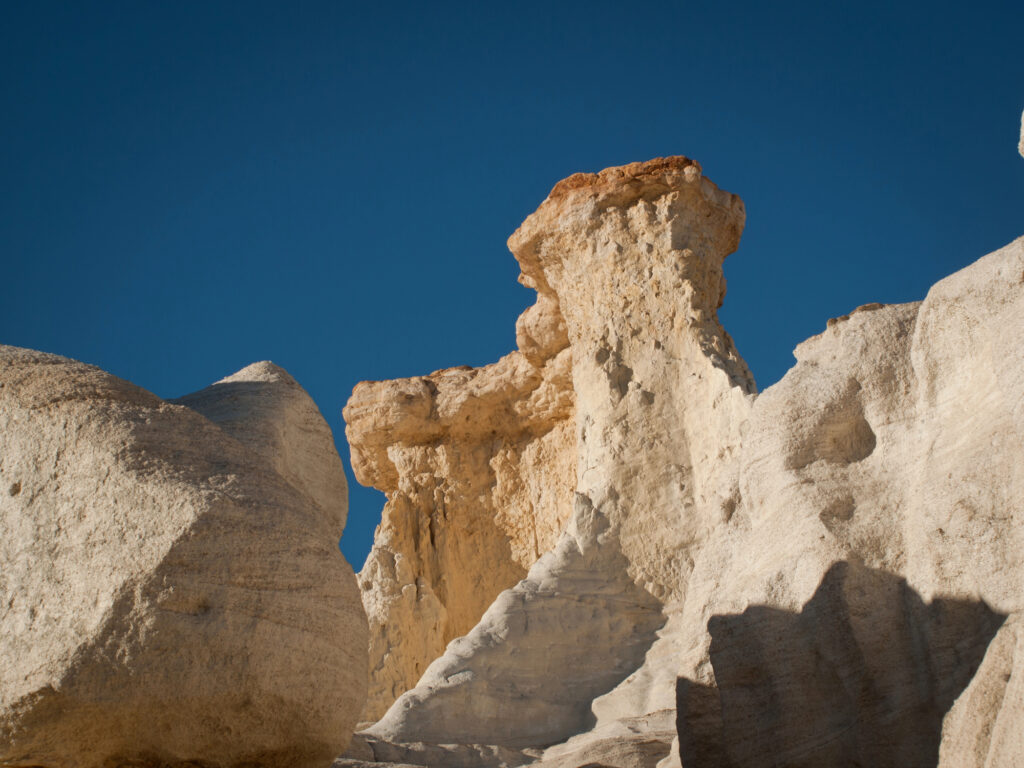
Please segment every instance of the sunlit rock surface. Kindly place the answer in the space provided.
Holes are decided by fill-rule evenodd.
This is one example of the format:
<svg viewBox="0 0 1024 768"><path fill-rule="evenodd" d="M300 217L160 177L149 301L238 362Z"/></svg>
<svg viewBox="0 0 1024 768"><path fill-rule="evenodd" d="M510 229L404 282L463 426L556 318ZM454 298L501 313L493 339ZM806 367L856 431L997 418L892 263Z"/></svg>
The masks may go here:
<svg viewBox="0 0 1024 768"><path fill-rule="evenodd" d="M754 381L716 317L725 292L721 261L737 246L744 219L743 203L705 179L698 165L687 158L670 158L572 177L557 185L547 200L509 240L528 286L538 290L538 303L518 323L521 350L528 327L563 328L567 345L555 358L570 363L573 431L559 446L561 462L573 467L574 510L570 525L550 554L535 563L524 581L500 597L475 630L454 644L369 733L394 742L482 741L509 746L543 746L560 741L592 725L591 700L613 688L638 667L665 618L661 608L683 598L696 550L717 525L731 515L737 501L739 429L750 407ZM663 728L670 729L676 677L666 674L660 686ZM363 403L363 386L381 389L383 384L358 386L347 411ZM376 439L390 445L397 432L388 422ZM363 569L364 601L377 588ZM388 542L390 501L378 539ZM429 493L429 482L446 483L421 474L420 493ZM483 408L487 404L464 389L459 395ZM517 405L528 413L537 407L523 399ZM353 441L359 452L366 436ZM424 424L434 412L423 408Z"/></svg>
<svg viewBox="0 0 1024 768"><path fill-rule="evenodd" d="M298 766L326 765L346 746L365 700L367 627L353 573L337 549L346 511L344 478L329 430L309 396L282 370L263 362L175 405L96 368L64 358L12 347L0 347L0 626L0 764L14 766L75 766L180 764Z"/></svg>
<svg viewBox="0 0 1024 768"><path fill-rule="evenodd" d="M1018 147L1019 152L1023 158L1024 156L1024 113L1022 113L1021 124L1021 134L1020 141Z"/></svg>
<svg viewBox="0 0 1024 768"><path fill-rule="evenodd" d="M527 310L531 335L520 350L487 367L451 369L420 378L358 384L344 412L356 478L387 493L388 501L370 553L358 579L370 625L370 695L365 717L375 719L384 713L397 696L412 686L451 640L469 631L500 592L518 582L537 558L554 545L569 516L576 470L573 443L573 400L569 351L564 346L564 328L546 326ZM542 348L532 343L538 336L549 342Z"/></svg>
<svg viewBox="0 0 1024 768"><path fill-rule="evenodd" d="M1024 554L1024 240L1016 241L935 285L921 304L862 306L796 348L797 365L761 395L715 313L726 292L721 261L737 247L744 216L740 199L717 189L690 159L670 158L569 177L508 241L528 285L538 290L538 305L519 320L520 351L480 372L463 371L466 381L526 356L527 328L564 328L564 342L546 345L572 366L564 395L573 431L551 448L574 478L557 489L564 532L517 583L506 587L475 625L426 668L388 677L389 696L413 685L365 735L377 759L430 764L425 745L446 745L446 760L459 765L632 766L879 765L1011 765L1019 754L1024 702L1013 680ZM437 463L421 473L394 470L408 440L391 414L404 406L393 393L373 421L359 410L354 450L374 456L377 488L408 481L422 500L413 530L452 524L447 506L436 503L455 475ZM416 431L458 456L462 444L434 405L416 406ZM366 408L367 395L453 375L446 371L421 379L360 386L349 407ZM390 633L412 634L419 625L382 610L397 624L377 633L376 658L388 658ZM393 490L377 545L401 538ZM477 420L485 424L494 407L459 381L458 397L481 408ZM522 395L500 406L505 412L532 413L536 406ZM361 586L368 607L381 589L366 568ZM430 573L431 585L464 576L442 569ZM557 508L532 507L538 524ZM505 531L507 551L516 551L516 535ZM552 480L538 473L530 482L534 489ZM482 563L458 562L470 574Z"/></svg>
<svg viewBox="0 0 1024 768"><path fill-rule="evenodd" d="M463 768L510 766L652 768L1015 766L1024 760L1020 619L1024 605L1024 237L934 285L921 303L859 306L798 346L794 368L761 395L716 313L726 295L722 261L737 248L745 214L742 201L712 184L694 161L679 156L573 176L561 182L508 241L537 302L518 319L517 349L492 365L357 386L344 412L356 475L388 494L383 520L358 583L336 547L346 514L346 486L330 431L306 393L279 367L260 362L191 395L168 402L88 365L12 346L0 351L0 765L106 768L192 764L213 767L406 764ZM348 744L358 717L375 720Z"/></svg>

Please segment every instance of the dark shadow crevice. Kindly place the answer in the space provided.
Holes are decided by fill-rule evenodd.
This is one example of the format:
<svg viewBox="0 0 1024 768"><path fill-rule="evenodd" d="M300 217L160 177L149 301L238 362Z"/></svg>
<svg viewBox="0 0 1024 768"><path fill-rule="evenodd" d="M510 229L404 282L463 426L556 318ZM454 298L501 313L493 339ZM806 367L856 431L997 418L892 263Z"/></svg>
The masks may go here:
<svg viewBox="0 0 1024 768"><path fill-rule="evenodd" d="M937 764L943 717L974 675L989 644L1006 617L991 610L984 602L939 598L927 604L902 578L855 563L839 562L827 572L815 594L799 613L753 605L741 614L714 616L707 625L711 638L710 655L717 686L707 686L680 677L677 683L677 726L683 768L933 768Z"/></svg>

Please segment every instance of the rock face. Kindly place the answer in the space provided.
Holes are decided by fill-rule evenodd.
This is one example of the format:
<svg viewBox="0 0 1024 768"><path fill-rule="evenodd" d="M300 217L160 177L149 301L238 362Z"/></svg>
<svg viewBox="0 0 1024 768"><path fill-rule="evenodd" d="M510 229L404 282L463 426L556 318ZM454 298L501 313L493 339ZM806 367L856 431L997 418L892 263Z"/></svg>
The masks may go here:
<svg viewBox="0 0 1024 768"><path fill-rule="evenodd" d="M402 696L381 722L368 731L384 741L403 742L486 744L517 748L539 747L560 741L590 724L590 700L614 686L639 665L661 622L660 604L628 577L626 561L608 523L581 494L570 528L554 549L535 564L524 581L501 594L469 634L452 642L442 656L430 666L416 688ZM586 662L581 664L581 649L586 649Z"/></svg>
<svg viewBox="0 0 1024 768"><path fill-rule="evenodd" d="M567 178L509 240L522 269L521 282L538 291L538 301L518 322L521 354L526 357L524 340L556 336L534 328L565 328L566 347L553 360L570 365L575 404L572 440L560 439L561 464L574 467L575 510L568 529L549 556L536 563L522 583L500 597L473 632L453 645L369 733L397 742L479 741L513 747L542 746L565 739L591 722L590 700L612 688L638 666L663 619L661 605L682 599L692 567L692 552L736 506L738 476L722 468L733 466L754 381L715 316L725 291L721 262L737 245L744 218L743 203L703 178L699 165L685 158L672 158ZM484 412L476 420L486 424L489 403L464 386L459 396ZM353 438L353 405L361 406L366 395L358 387L345 414ZM665 709L671 712L675 677L664 682ZM420 493L428 497L436 476L420 475ZM373 572L363 569L364 596L375 589ZM397 434L390 420L378 439L391 443ZM516 405L528 413L537 406L523 399ZM582 646L595 662L577 662ZM354 440L357 451L368 438ZM422 407L424 421L434 412Z"/></svg>
<svg viewBox="0 0 1024 768"><path fill-rule="evenodd" d="M509 246L520 264L525 285L555 293L569 332L576 411L577 493L589 499L621 544L631 578L662 603L683 596L692 564L687 551L732 511L736 478L720 470L740 444L738 426L754 387L753 379L716 317L726 291L721 262L737 247L746 215L742 202L704 178L699 165L686 158L670 158L569 177L555 186L545 203L510 237Z"/></svg>
<svg viewBox="0 0 1024 768"><path fill-rule="evenodd" d="M332 432L309 395L286 371L270 362L255 363L198 392L170 401L184 405L200 413L259 456L297 490L310 496L334 529L340 532L346 524L348 490L342 463L334 445Z"/></svg>
<svg viewBox="0 0 1024 768"><path fill-rule="evenodd" d="M413 379L358 384L344 411L355 474L360 481L386 492L388 499L373 547L359 577L370 628L370 693L365 715L369 720L380 717L400 693L411 687L451 640L469 631L500 592L518 582L537 558L553 546L569 518L576 473L570 355L563 324L551 297L543 297L521 317L516 331L521 349L482 369L456 368Z"/></svg>
<svg viewBox="0 0 1024 768"><path fill-rule="evenodd" d="M483 425L499 413L530 421L534 395L493 402L472 384L485 371L514 370L509 361L527 358L523 339L555 335L527 328L566 328L554 359L571 365L571 385L560 384L573 431L550 446L561 466L574 467L571 515L558 506L566 530L518 583L500 594L473 629L454 642L366 734L378 758L427 763L425 744L446 744L452 764L577 766L907 766L1012 765L1024 754L1024 699L1019 689L1018 625L1024 589L1024 238L935 285L921 304L863 306L797 347L795 368L761 395L715 313L725 293L721 262L737 245L744 218L742 202L710 184L692 160L671 158L570 177L559 185L508 242L539 302L519 320L520 351L489 368L358 387L346 414L377 485L411 489L389 493L389 518L377 536L381 553L401 538L396 501L417 491L416 531L447 514L440 500L457 474L438 461L428 471L396 470L411 433L427 435L451 457L467 450L446 415L455 401ZM396 626L377 632L376 656L387 660L392 640L419 630L394 611ZM462 560L430 573L430 585L463 578L480 565ZM364 598L383 592L369 563L362 575ZM402 552L436 552L422 534ZM391 676L391 694L414 682L409 674ZM537 474L529 482L534 500L549 477ZM388 584L420 585L415 571L395 580ZM536 502L527 513L549 521L549 511ZM486 472L476 476L479 487L496 485ZM520 476L539 469L522 458Z"/></svg>
<svg viewBox="0 0 1024 768"><path fill-rule="evenodd" d="M725 731L718 735L733 766L760 765L767 755L784 754L792 765L840 765L854 753L871 765L935 765L939 743L938 725L929 739L914 746L906 734L880 740L877 728L865 726L882 712L892 725L921 707L930 708L934 725L953 704L948 691L915 699L930 678L924 674L898 687L872 711L862 696L855 708L819 707L816 715L780 701L772 717L813 730L817 744L779 727L753 752L746 752L729 721L745 723L744 730L756 734L758 704L748 696L746 710L726 698L731 662L716 662L715 632L757 604L804 615L837 563L852 563L905 578L908 592L929 605L970 605L982 615L1015 616L1022 608L1024 484L1024 350L1019 339L1024 338L1024 242L1023 238L935 285L922 304L870 308L832 323L826 332L797 347L797 366L756 400L747 425L741 460L741 505L698 560L681 626L699 628L680 643L693 649L679 669L686 685L718 685ZM930 634L905 616L901 613L871 616L857 636L861 656L889 673L924 665L958 688L969 681L997 624L979 618L960 623L947 608L947 628L926 642ZM788 685L796 699L813 701L823 679L790 669ZM840 630L849 612L818 612L806 631L821 637ZM783 685L766 652L744 679L765 679L765 694ZM783 658L802 640L798 633L775 632L772 654ZM839 661L834 681L858 674L853 657ZM841 755L818 752L824 742L846 745ZM688 723L683 718L679 732L685 766ZM750 659L759 645L748 641L737 646ZM909 626L916 643L894 641ZM957 703L961 714L972 707Z"/></svg>
<svg viewBox="0 0 1024 768"><path fill-rule="evenodd" d="M715 616L707 625L715 684L707 687L681 678L678 691L679 747L683 765L761 766L782 760L787 766L936 766L944 714L967 685L1004 618L979 601L938 598L928 605L900 578L855 563L839 562L830 568L810 601L797 613L760 605L747 607L742 614Z"/></svg>
<svg viewBox="0 0 1024 768"><path fill-rule="evenodd" d="M1014 766L1024 764L1024 650L1021 644L1021 615L1017 614L1005 623L989 646L988 651L974 678L944 720L938 766L942 768L988 768L994 766Z"/></svg>
<svg viewBox="0 0 1024 768"><path fill-rule="evenodd" d="M4 534L0 558L0 764L15 766L84 766L200 762L205 765L325 765L345 747L365 698L366 626L353 574L336 547L345 516L344 482L328 430L308 396L280 369L261 363L183 400L197 410L168 402L96 368L52 355L0 347L0 506Z"/></svg>

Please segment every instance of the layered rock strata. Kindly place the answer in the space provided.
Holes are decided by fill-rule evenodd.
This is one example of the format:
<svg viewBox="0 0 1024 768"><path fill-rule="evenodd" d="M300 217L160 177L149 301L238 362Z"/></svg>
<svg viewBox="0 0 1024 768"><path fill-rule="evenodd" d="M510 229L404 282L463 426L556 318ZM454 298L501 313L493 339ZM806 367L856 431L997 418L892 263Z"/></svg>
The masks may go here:
<svg viewBox="0 0 1024 768"><path fill-rule="evenodd" d="M130 764L325 765L346 746L365 699L366 623L354 577L337 548L346 510L344 479L328 428L311 400L283 370L261 363L182 401L196 408L170 403L96 368L57 356L2 346L0 354L0 514L0 764L11 766L90 766Z"/></svg>

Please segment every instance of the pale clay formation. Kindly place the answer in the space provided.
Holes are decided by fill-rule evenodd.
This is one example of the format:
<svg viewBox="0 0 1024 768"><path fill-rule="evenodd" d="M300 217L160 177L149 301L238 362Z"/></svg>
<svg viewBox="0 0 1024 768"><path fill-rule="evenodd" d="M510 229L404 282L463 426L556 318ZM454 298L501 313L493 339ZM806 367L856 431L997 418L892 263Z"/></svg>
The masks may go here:
<svg viewBox="0 0 1024 768"><path fill-rule="evenodd" d="M325 765L346 746L365 699L367 630L354 575L336 547L346 514L344 475L329 430L309 396L281 369L260 362L207 389L172 404L96 368L57 356L0 346L0 512L4 533L0 552L0 765L81 767L178 763L191 760L224 767L251 762L279 766Z"/></svg>
<svg viewBox="0 0 1024 768"><path fill-rule="evenodd" d="M274 470L297 489L311 496L340 535L346 524L348 491L342 462L334 446L332 432L313 401L301 386L285 370L265 361L253 364L200 391L169 401L188 406L217 424L228 434L262 456Z"/></svg>
<svg viewBox="0 0 1024 768"><path fill-rule="evenodd" d="M529 570L525 578L500 596L424 673L391 663L382 701L411 686L365 735L378 759L431 764L424 743L452 744L446 758L452 765L636 766L759 765L785 754L792 765L937 765L945 767L1023 765L1024 695L1016 684L1016 616L1022 607L1024 483L1024 238L935 285L921 304L863 307L796 348L797 366L758 397L751 376L715 315L725 293L721 262L737 245L743 222L742 202L714 187L691 160L671 158L569 177L508 241L539 301L517 323L520 351L485 369L457 369L423 378L359 386L346 413L354 452L374 468L358 474L388 491L406 482L420 500L413 530L500 529L510 504L495 500L495 475L461 476L444 463L402 465L411 446L441 446L448 455L478 449L478 433L464 446L445 414L476 406L481 422L549 420L550 409L531 417L529 399L478 398L472 382L486 374L487 392L535 391L516 384L510 360L549 361L537 347L571 365L571 389L561 391L573 432L551 444L550 464L574 468L572 513L543 518L549 532L565 521L560 539L538 560L508 532L503 557ZM360 586L378 634L371 679L389 665L389 639L417 631L383 601L368 563ZM428 536L405 537L387 512L374 550L437 558ZM394 593L478 573L481 564L448 559L465 573L408 571L387 586ZM515 468L533 498L568 496L534 465L522 462ZM477 482L489 504L432 505L429 500ZM427 392L414 418L403 413L402 393L417 385ZM529 345L527 340L564 325L566 342ZM835 678L874 692L836 698ZM388 510L410 508L401 492L390 491ZM542 508L521 506L524 531ZM823 655L827 663L802 667L802 659Z"/></svg>

